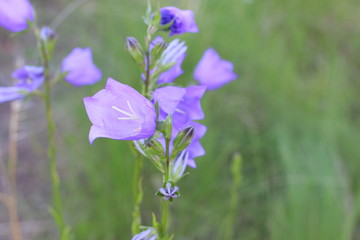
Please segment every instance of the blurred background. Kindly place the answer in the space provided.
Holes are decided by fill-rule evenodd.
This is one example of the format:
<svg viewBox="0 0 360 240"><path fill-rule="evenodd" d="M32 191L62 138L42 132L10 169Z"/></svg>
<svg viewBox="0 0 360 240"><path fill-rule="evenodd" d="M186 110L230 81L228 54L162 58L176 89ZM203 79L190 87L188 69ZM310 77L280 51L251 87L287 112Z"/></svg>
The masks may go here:
<svg viewBox="0 0 360 240"><path fill-rule="evenodd" d="M198 168L193 170L179 183L183 196L172 205L171 231L177 240L230 239L253 240L341 240L360 239L359 221L360 199L360 103L359 99L360 81L360 2L355 0L175 0L160 2L161 6L170 5L194 10L200 33L179 36L189 45L188 55L183 64L184 73L177 81L185 86L193 80L192 74L205 49L214 47L223 58L233 62L240 78L216 91L208 92L202 102L206 117L202 122L209 128L202 142L207 152L206 156L197 159ZM57 29L58 39L57 55L52 67L57 70L62 60L75 46L93 48L94 62L103 70L103 80L92 87L75 88L67 83L58 84L54 94L53 102L57 127L58 158L66 220L70 223L76 240L105 240L130 239L132 200L132 187L134 160L126 142L104 139L98 139L92 147L87 140L90 123L83 107L82 98L93 94L103 88L107 77L111 77L140 89L140 80L136 67L124 46L126 36L132 36L142 40L146 29L142 21L146 6L145 0L88 0L70 14ZM50 179L46 154L47 136L42 102L34 98L24 104L21 112L18 175L18 196L20 216L25 240L38 240L56 239L56 230L47 209L51 199ZM0 29L0 84L8 86L11 82L10 77L20 54L26 64L36 64L35 38L27 34L15 38L7 31ZM151 212L159 213L159 200L154 194L161 183L161 178L149 161L144 161L144 181L143 224L151 225ZM33 0L40 25L47 25L73 1L59 0ZM3 157L7 156L7 140L10 104L0 104L0 145ZM241 183L240 188L234 188L230 165L235 153L242 154ZM0 204L0 240L10 239L7 212L4 206ZM230 238L225 233L231 226L227 220L229 216L234 216L234 235ZM235 208L229 208L232 195L239 198Z"/></svg>

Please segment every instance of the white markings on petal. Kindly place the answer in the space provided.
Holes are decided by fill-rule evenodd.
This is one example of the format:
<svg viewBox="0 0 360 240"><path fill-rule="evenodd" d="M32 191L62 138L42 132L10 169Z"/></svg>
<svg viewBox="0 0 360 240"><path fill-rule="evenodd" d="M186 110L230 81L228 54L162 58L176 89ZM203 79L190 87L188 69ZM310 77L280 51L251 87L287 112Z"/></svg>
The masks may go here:
<svg viewBox="0 0 360 240"><path fill-rule="evenodd" d="M127 100L127 104L129 108L130 112L126 111L115 106L112 106L112 110L113 109L121 113L127 117L119 117L116 119L121 120L141 120L141 118L136 114L131 105L129 101L130 100Z"/></svg>
<svg viewBox="0 0 360 240"><path fill-rule="evenodd" d="M186 115L186 113L184 111L177 108L176 108L175 112L177 112L181 114Z"/></svg>

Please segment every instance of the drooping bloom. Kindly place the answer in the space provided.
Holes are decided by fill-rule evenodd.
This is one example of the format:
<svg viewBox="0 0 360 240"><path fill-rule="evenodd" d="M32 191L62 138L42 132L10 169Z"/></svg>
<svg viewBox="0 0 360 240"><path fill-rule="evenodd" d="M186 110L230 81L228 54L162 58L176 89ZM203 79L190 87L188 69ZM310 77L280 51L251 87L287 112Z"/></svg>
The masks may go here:
<svg viewBox="0 0 360 240"><path fill-rule="evenodd" d="M230 61L222 60L218 54L215 50L210 48L210 49L206 50L202 58L198 64L195 70L194 74L194 78L198 81L200 85L203 85L207 87L207 90L214 90L236 79L237 75L233 71L233 65Z"/></svg>
<svg viewBox="0 0 360 240"><path fill-rule="evenodd" d="M75 86L91 85L97 82L101 79L102 74L98 67L93 63L92 56L92 52L90 48L86 48L82 49L80 48L76 48L62 61L62 72L68 72L65 78L66 81Z"/></svg>
<svg viewBox="0 0 360 240"><path fill-rule="evenodd" d="M132 240L156 240L158 238L158 234L157 234L155 229L151 227L141 232L133 237Z"/></svg>
<svg viewBox="0 0 360 240"><path fill-rule="evenodd" d="M89 136L90 144L97 138L102 137L120 140L137 140L147 138L154 134L156 127L156 115L154 107L152 103L142 95L134 89L113 79L109 78L106 84L105 89L101 90L93 96L84 98L85 108L90 120L93 124L90 130Z"/></svg>
<svg viewBox="0 0 360 240"><path fill-rule="evenodd" d="M164 198L164 200L168 201L172 201L175 198L179 197L179 188L178 186L174 186L174 187L168 182L165 187L166 188L161 188L160 187L159 192Z"/></svg>
<svg viewBox="0 0 360 240"><path fill-rule="evenodd" d="M194 19L194 15L192 11L190 10L182 10L175 7L172 7L168 6L170 7L165 7L160 9L161 19L160 25L166 25L172 22L172 23L168 30L170 31L170 36L177 34L182 34L188 32L192 32L194 33L199 32L198 28Z"/></svg>
<svg viewBox="0 0 360 240"><path fill-rule="evenodd" d="M28 0L0 0L0 26L1 26L13 32L17 32L27 29L28 25L27 21L34 21L34 10L31 4Z"/></svg>
<svg viewBox="0 0 360 240"><path fill-rule="evenodd" d="M20 81L13 86L9 87L0 87L0 103L24 98L28 93L32 92L42 85L44 81L44 68L39 66L25 66L13 72L12 77Z"/></svg>

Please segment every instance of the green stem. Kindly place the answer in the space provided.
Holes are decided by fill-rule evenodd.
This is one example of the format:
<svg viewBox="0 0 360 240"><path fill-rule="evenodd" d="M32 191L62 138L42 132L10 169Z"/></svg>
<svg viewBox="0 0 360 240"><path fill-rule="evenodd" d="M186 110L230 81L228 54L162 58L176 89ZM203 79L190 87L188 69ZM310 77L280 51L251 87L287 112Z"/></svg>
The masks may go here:
<svg viewBox="0 0 360 240"><path fill-rule="evenodd" d="M37 34L36 34L38 38L40 51L42 59L44 70L45 84L44 82L45 87L44 98L46 117L47 121L48 139L48 154L52 184L53 196L53 205L50 211L56 223L60 233L60 240L68 240L69 230L65 223L63 219L62 208L61 196L60 191L60 179L57 170L56 152L55 135L55 123L53 117L51 102L51 83L49 73L49 58L48 58L45 44Z"/></svg>
<svg viewBox="0 0 360 240"><path fill-rule="evenodd" d="M169 205L168 201L163 200L161 209L162 215L161 221L160 236L161 239L167 239L167 229L169 213ZM165 171L164 178L164 184L168 183L170 170L169 168L170 164L170 139L165 139L165 143L166 147L165 151L166 159Z"/></svg>
<svg viewBox="0 0 360 240"><path fill-rule="evenodd" d="M132 234L135 235L139 232L139 228L141 224L141 214L140 207L142 200L143 196L142 183L142 176L141 176L143 161L141 154L137 153L136 164L134 171L133 193L135 195L133 196L134 202L134 208L132 214L133 219L132 222Z"/></svg>
<svg viewBox="0 0 360 240"><path fill-rule="evenodd" d="M167 227L169 212L169 202L164 200L163 200L161 208L162 215L161 222L160 237L160 239L164 239L163 240L167 239Z"/></svg>

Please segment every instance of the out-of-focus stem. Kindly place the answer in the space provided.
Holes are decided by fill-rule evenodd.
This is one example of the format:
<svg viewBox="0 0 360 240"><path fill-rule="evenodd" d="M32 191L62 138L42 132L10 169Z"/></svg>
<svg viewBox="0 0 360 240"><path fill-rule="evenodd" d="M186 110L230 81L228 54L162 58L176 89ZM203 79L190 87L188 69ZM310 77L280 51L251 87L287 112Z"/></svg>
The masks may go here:
<svg viewBox="0 0 360 240"><path fill-rule="evenodd" d="M20 102L14 100L11 104L11 111L9 127L9 144L8 167L8 194L6 200L7 205L8 209L10 223L13 240L23 240L19 222L17 204L17 195L16 191L17 186L16 177L16 173L18 154L17 149L19 125L20 106Z"/></svg>
<svg viewBox="0 0 360 240"><path fill-rule="evenodd" d="M141 154L137 153L136 161L136 165L134 169L133 193L134 204L134 208L132 214L133 219L132 222L132 234L135 235L139 232L139 228L141 224L141 214L140 207L142 200L143 195L142 186L142 176L141 176L143 160Z"/></svg>
<svg viewBox="0 0 360 240"><path fill-rule="evenodd" d="M240 153L236 153L232 159L231 168L232 182L228 212L226 217L224 220L224 224L222 230L219 237L221 239L234 239L234 228L235 224L236 212L239 200L239 194L238 192L241 185L242 175L241 170L242 172L242 157Z"/></svg>
<svg viewBox="0 0 360 240"><path fill-rule="evenodd" d="M60 240L68 240L69 230L64 221L62 211L62 205L60 191L60 179L57 170L56 152L55 135L55 123L53 117L51 102L51 87L52 85L50 81L49 70L49 61L43 40L38 36L39 46L40 51L44 68L45 86L44 98L46 118L47 119L48 141L48 155L50 167L50 171L52 183L53 197L53 207L51 211L54 219L57 224L60 234Z"/></svg>

